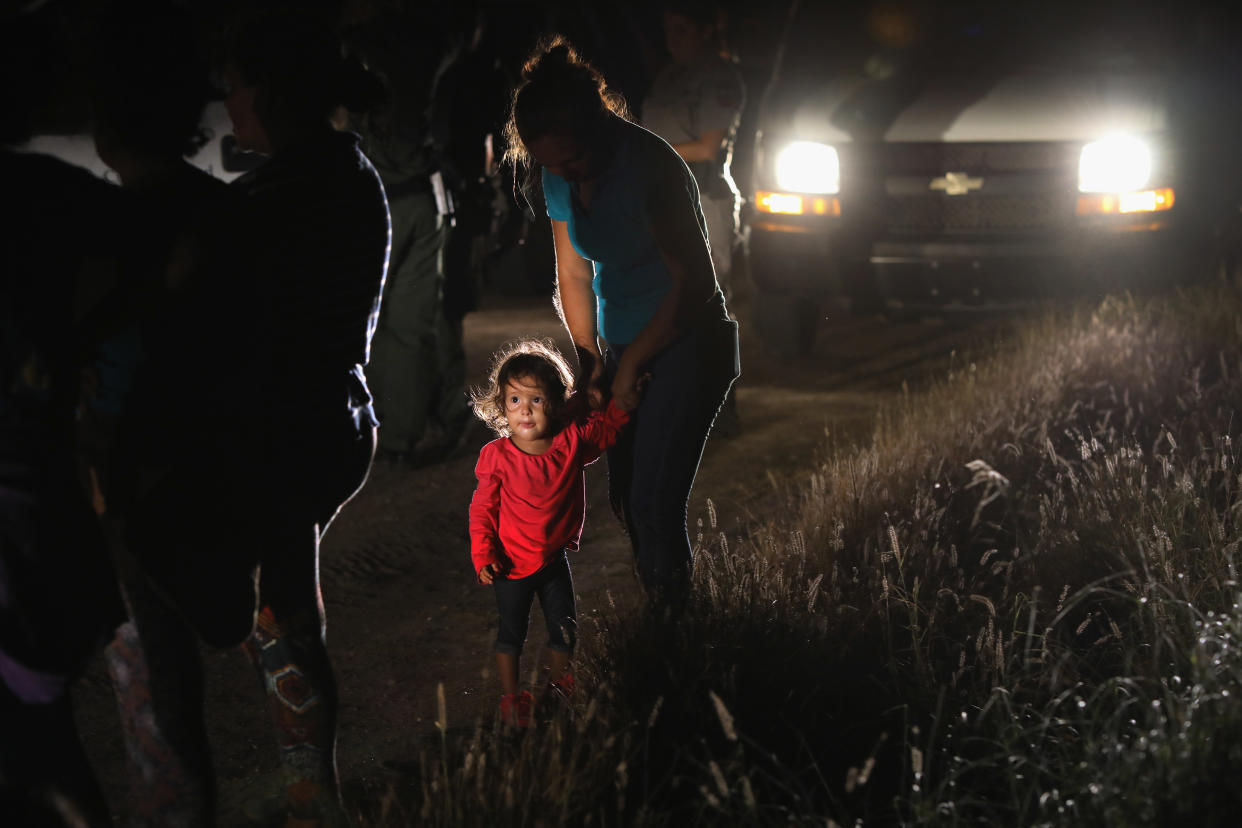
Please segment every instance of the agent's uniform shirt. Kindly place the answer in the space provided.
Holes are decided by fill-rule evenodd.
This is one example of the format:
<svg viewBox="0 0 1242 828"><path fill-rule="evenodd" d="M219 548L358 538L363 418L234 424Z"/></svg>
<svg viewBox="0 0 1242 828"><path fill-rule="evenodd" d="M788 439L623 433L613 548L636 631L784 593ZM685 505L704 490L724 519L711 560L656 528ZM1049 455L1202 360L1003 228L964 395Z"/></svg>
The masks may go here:
<svg viewBox="0 0 1242 828"><path fill-rule="evenodd" d="M718 55L711 54L688 66L669 63L657 76L643 104L642 125L673 145L697 141L705 131L721 130L725 132L725 147L717 162L694 162L689 165L705 197L717 198L732 197L736 189L728 173L727 164L745 100L744 83L734 65Z"/></svg>
<svg viewBox="0 0 1242 828"><path fill-rule="evenodd" d="M469 510L472 561L476 573L489 564L501 564L509 580L530 576L564 551L577 552L584 520L585 485L583 469L613 445L629 418L627 414L610 402L606 409L592 413L583 421L570 423L554 437L550 448L541 455L525 454L506 436L484 445L475 469L478 482Z"/></svg>
<svg viewBox="0 0 1242 828"><path fill-rule="evenodd" d="M733 250L738 228L737 212L741 199L729 170L733 146L744 102L745 88L739 72L731 62L711 53L688 67L670 62L658 75L643 105L643 125L673 145L697 141L705 131L724 130L724 144L716 160L688 162L688 166L694 175L700 191L714 270L725 292L729 292Z"/></svg>

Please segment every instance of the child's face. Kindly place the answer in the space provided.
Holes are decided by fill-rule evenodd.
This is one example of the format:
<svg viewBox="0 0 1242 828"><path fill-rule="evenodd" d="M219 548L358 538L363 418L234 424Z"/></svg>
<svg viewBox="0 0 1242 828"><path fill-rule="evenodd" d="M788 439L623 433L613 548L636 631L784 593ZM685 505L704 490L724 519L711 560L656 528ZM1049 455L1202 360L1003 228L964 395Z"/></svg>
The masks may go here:
<svg viewBox="0 0 1242 828"><path fill-rule="evenodd" d="M514 377L505 384L505 415L512 439L519 444L527 444L536 442L552 436L551 424L547 395L545 390L533 377Z"/></svg>

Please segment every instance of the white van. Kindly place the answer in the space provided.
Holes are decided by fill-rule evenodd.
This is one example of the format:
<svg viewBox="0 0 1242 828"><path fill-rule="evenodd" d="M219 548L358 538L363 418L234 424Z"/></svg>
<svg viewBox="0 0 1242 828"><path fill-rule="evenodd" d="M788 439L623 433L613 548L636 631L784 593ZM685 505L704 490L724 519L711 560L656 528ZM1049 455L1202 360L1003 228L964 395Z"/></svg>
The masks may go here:
<svg viewBox="0 0 1242 828"><path fill-rule="evenodd" d="M1201 48L1192 25L1180 31L1117 14L1097 28L1090 19L1067 19L1065 6L994 4L957 15L859 22L853 31L824 4L805 3L790 27L783 64L760 113L749 234L757 329L771 350L792 354L808 351L825 302L896 313L1009 304L1087 291L1164 287L1188 276L1186 264L1237 268L1238 205L1242 203L1236 77L1225 77L1231 56Z"/></svg>

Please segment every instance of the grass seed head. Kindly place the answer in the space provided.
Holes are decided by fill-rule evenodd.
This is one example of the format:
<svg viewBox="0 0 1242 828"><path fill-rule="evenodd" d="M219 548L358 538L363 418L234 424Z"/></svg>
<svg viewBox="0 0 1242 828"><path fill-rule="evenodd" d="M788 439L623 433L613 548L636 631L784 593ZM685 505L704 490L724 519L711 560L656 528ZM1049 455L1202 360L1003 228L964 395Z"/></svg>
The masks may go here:
<svg viewBox="0 0 1242 828"><path fill-rule="evenodd" d="M709 690L708 694L713 706L725 737L730 741L737 741L738 737L734 723L734 718L724 703L714 691Z"/></svg>

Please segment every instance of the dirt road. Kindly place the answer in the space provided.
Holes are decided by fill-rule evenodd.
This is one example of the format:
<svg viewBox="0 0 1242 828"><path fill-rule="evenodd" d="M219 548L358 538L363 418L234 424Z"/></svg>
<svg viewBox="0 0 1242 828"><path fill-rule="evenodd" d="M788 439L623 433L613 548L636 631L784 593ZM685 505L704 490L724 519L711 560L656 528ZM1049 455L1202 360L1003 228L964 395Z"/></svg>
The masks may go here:
<svg viewBox="0 0 1242 828"><path fill-rule="evenodd" d="M399 782L418 760L420 745L435 732L437 682L445 685L450 727L468 729L479 716L491 717L498 689L490 670L495 610L490 591L475 585L469 561L466 512L475 481L473 471L478 448L489 438L480 428L458 455L441 464L414 470L377 467L363 490L342 512L322 548L323 587L328 613L329 646L340 681L342 701L339 759L348 798L372 796ZM824 324L812 355L802 360L779 362L766 357L747 328L748 309L744 303L734 309L742 323L742 378L737 394L743 428L739 436L709 441L691 503L691 526L706 515L705 502L711 497L721 527L731 532L780 503L775 488L808 473L825 443L827 429L840 441L866 439L876 407L906 379L926 373L966 343L989 335L1004 323L995 320L974 325L881 322L832 316ZM265 721L260 687L242 654L233 652L205 652L208 681L208 718L221 790L223 824L241 824L244 803L276 761L273 736ZM629 547L607 505L605 468L601 461L588 470L587 520L581 550L573 562L581 618L586 619L612 599L626 603L636 596ZM547 297L488 297L486 307L466 319L469 378L481 382L492 352L501 342L519 335L551 336L564 348L568 344ZM126 812L123 752L110 690L100 659L82 683L76 705L86 744L117 814ZM534 623L530 654L540 640Z"/></svg>

